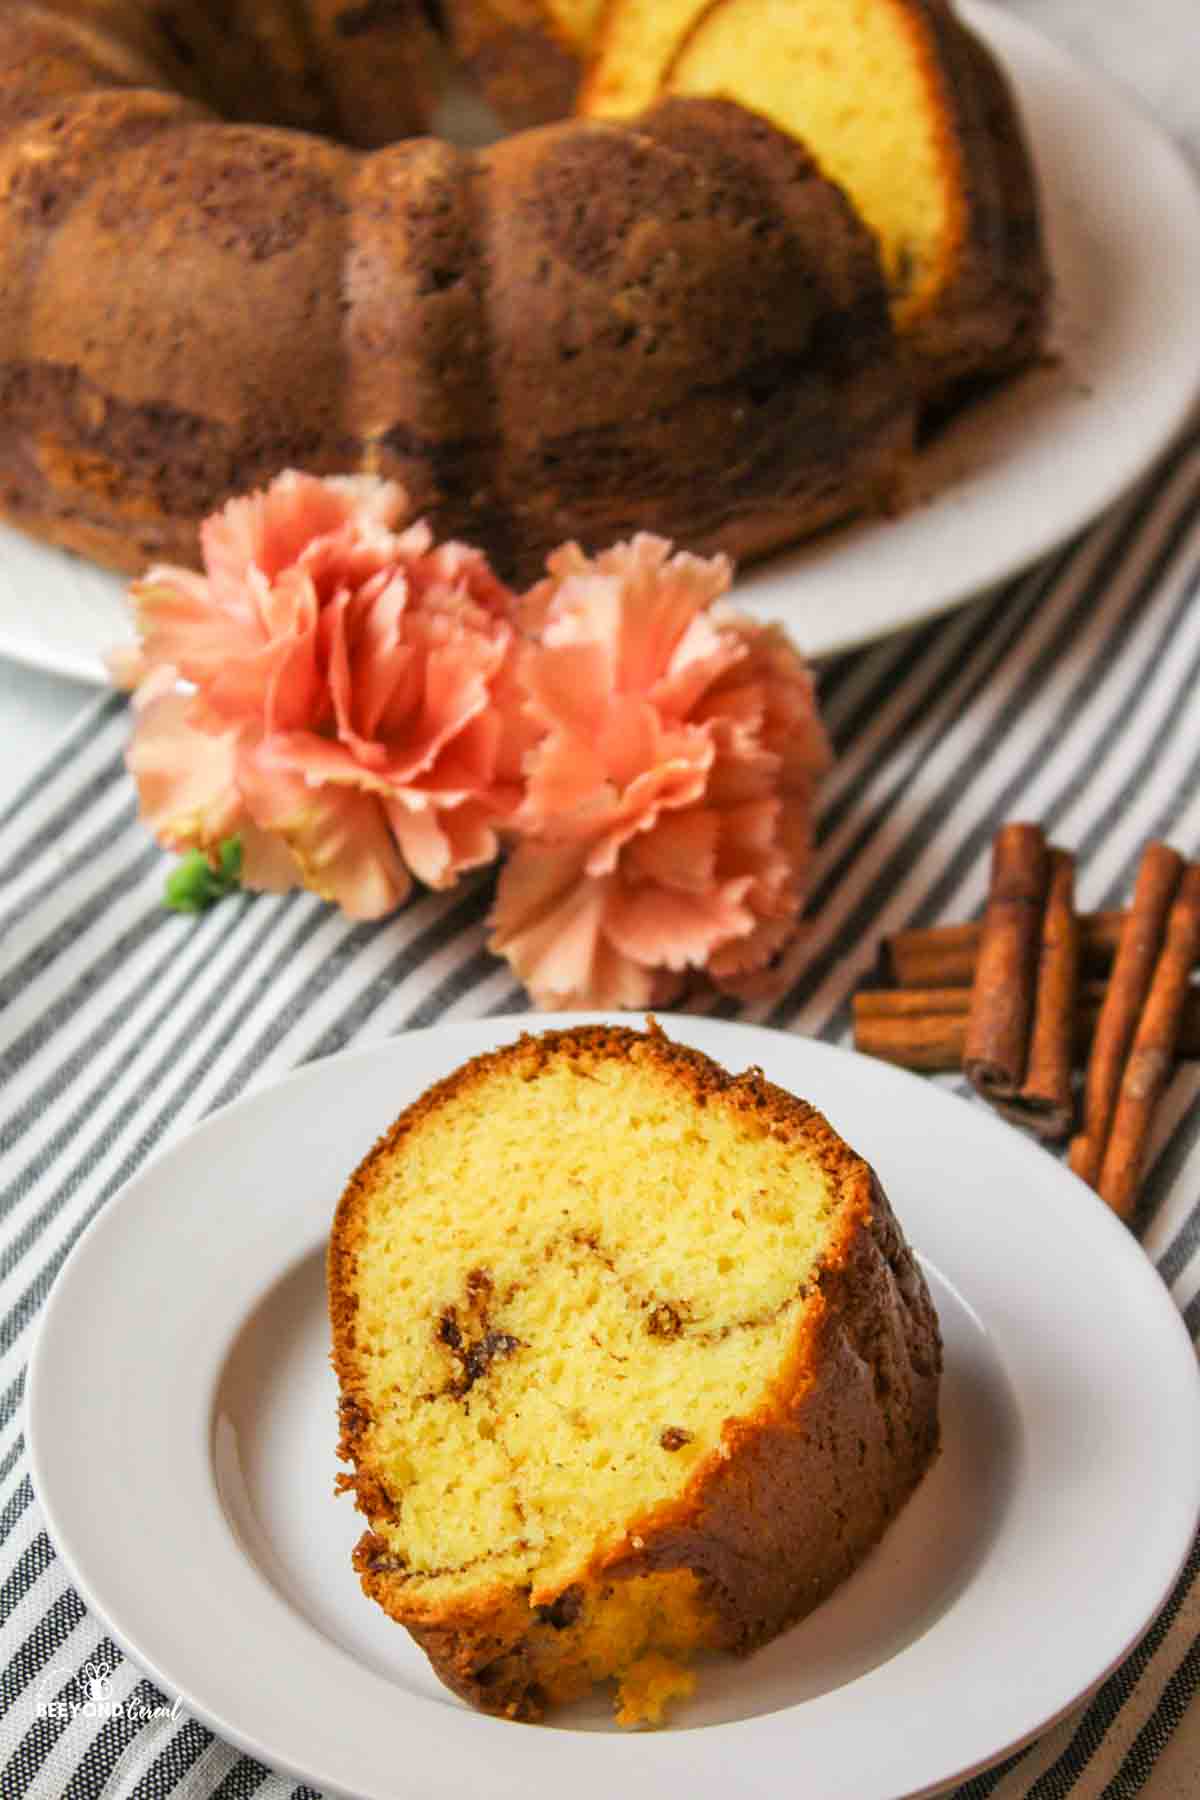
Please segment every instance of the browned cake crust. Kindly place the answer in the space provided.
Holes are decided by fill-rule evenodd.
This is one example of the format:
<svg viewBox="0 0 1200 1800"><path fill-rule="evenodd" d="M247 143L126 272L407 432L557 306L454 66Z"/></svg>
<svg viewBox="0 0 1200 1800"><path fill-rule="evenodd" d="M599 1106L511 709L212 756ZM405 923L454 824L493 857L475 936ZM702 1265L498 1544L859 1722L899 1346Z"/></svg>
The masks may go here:
<svg viewBox="0 0 1200 1800"><path fill-rule="evenodd" d="M953 12L946 0L909 0L933 33L935 70L941 95L947 148L955 166L952 178L961 186L963 217L958 253L936 302L914 321L906 340L920 403L934 408L944 405L967 383L1009 375L1033 362L1043 349L1052 284L1045 255L1036 178L1010 85L988 48Z"/></svg>
<svg viewBox="0 0 1200 1800"><path fill-rule="evenodd" d="M477 1058L431 1089L399 1118L352 1177L337 1211L327 1256L334 1365L342 1392L339 1455L356 1469L346 1480L372 1527L392 1517L392 1499L377 1479L358 1469L359 1450L371 1422L355 1344L355 1276L362 1215L376 1168L402 1153L405 1137L418 1123L506 1065L528 1072L557 1057L651 1058L696 1105L720 1102L797 1143L824 1169L841 1197L841 1225L808 1289L811 1297L767 1404L727 1428L720 1450L697 1466L678 1502L660 1507L551 1600L531 1611L528 1591L481 1583L468 1600L436 1611L417 1604L384 1539L368 1529L353 1558L365 1592L412 1633L445 1683L481 1710L537 1719L589 1604L616 1584L650 1573L690 1569L699 1579L710 1647L745 1653L766 1642L817 1606L861 1561L920 1480L937 1451L941 1339L926 1284L875 1176L815 1110L751 1070L735 1078L700 1053L654 1032L648 1037L626 1028L598 1026L544 1034Z"/></svg>

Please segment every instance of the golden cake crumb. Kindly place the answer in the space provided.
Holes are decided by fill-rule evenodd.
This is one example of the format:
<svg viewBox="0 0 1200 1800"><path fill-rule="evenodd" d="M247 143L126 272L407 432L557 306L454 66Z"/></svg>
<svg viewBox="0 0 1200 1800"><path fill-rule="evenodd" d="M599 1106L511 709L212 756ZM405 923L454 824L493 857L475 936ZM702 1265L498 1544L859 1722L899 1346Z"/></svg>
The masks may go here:
<svg viewBox="0 0 1200 1800"><path fill-rule="evenodd" d="M661 1723L666 1706L672 1701L689 1697L695 1689L696 1677L691 1670L657 1652L651 1652L638 1659L619 1679L619 1696L616 1719L624 1728L641 1724L656 1725Z"/></svg>

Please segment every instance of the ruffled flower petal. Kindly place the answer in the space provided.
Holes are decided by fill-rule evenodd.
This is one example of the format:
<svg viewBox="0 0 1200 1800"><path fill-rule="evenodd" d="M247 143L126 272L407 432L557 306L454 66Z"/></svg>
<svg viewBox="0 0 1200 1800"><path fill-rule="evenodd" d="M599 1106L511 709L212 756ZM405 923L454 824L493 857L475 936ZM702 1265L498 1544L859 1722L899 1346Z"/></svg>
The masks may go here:
<svg viewBox="0 0 1200 1800"><path fill-rule="evenodd" d="M579 643L605 646L612 663L612 683L619 692L647 692L693 660L713 653L713 630L703 615L717 597L729 588L733 567L725 556L706 561L685 553L674 554L668 541L643 533L588 560L577 545L567 545L548 559L549 579L533 589L526 603L526 615L549 648Z"/></svg>
<svg viewBox="0 0 1200 1800"><path fill-rule="evenodd" d="M751 881L742 877L700 892L646 884L629 887L617 880L609 888L603 919L606 936L622 954L646 967L660 966L673 971L703 967L720 947L754 932L756 918L746 900Z"/></svg>
<svg viewBox="0 0 1200 1800"><path fill-rule="evenodd" d="M394 910L407 896L412 884L378 798L349 788L313 787L291 771L275 765L268 746L259 746L238 756L238 782L250 815L260 828L280 839L296 862L303 885L321 897L338 904L351 918L377 919Z"/></svg>
<svg viewBox="0 0 1200 1800"><path fill-rule="evenodd" d="M140 816L163 847L177 851L193 848L208 852L241 830L247 819L236 780L237 732L232 729L219 733L196 729L192 699L182 692L171 691L149 699L139 710L136 733L125 757L138 788Z"/></svg>
<svg viewBox="0 0 1200 1800"><path fill-rule="evenodd" d="M696 967L740 977L776 959L798 923L811 848L813 795L829 754L808 670L783 633L715 604L729 585L729 563L674 554L663 540L644 535L591 559L572 544L549 558L549 576L523 602L522 619L536 634L521 663L529 716L543 734L524 762L528 791L516 818L523 844L502 879L493 941L535 993L580 1003L644 1004L654 983Z"/></svg>
<svg viewBox="0 0 1200 1800"><path fill-rule="evenodd" d="M240 881L244 887L256 891L279 893L289 891L303 884L303 870L284 839L262 829L247 817L239 828L238 834L242 855Z"/></svg>
<svg viewBox="0 0 1200 1800"><path fill-rule="evenodd" d="M550 1009L583 1005L625 1008L639 1008L664 1003L664 989L660 974L625 957L601 930L606 900L606 885L582 879L578 856L568 849L550 853L520 845L502 870L491 920L490 949L508 960L538 1006Z"/></svg>
<svg viewBox="0 0 1200 1800"><path fill-rule="evenodd" d="M820 715L812 672L779 625L767 625L723 607L719 612L723 631L739 642L746 656L715 683L709 693L706 714L751 713L763 749L781 758L783 783L820 776L832 765L832 749Z"/></svg>
<svg viewBox="0 0 1200 1800"><path fill-rule="evenodd" d="M252 616L213 607L205 577L187 569L158 564L144 578L131 584L129 595L140 640L140 652L143 669L171 664L188 680L201 686L232 662L255 656L264 646Z"/></svg>
<svg viewBox="0 0 1200 1800"><path fill-rule="evenodd" d="M428 806L415 810L398 802L385 803L385 810L404 861L413 874L428 887L437 891L451 886L466 872L489 865L499 854L500 842L492 809L485 803L468 801L459 806Z"/></svg>
<svg viewBox="0 0 1200 1800"><path fill-rule="evenodd" d="M692 808L664 816L652 832L643 835L630 845L627 861L633 879L685 893L702 893L714 883L722 821L713 809Z"/></svg>
<svg viewBox="0 0 1200 1800"><path fill-rule="evenodd" d="M387 543L393 527L407 509L407 497L400 485L368 476L320 478L297 471L285 471L265 490L233 499L201 525L201 542L204 564L216 604L240 610L247 598L246 578L250 569L259 569L269 583L304 556L319 560L325 541L349 531L351 543Z"/></svg>
<svg viewBox="0 0 1200 1800"><path fill-rule="evenodd" d="M180 848L211 841L210 817L241 823L244 864L277 881L287 872L359 917L376 917L403 901L414 869L439 886L498 854L500 830L520 802L522 758L535 737L516 670L515 599L476 549L435 542L426 523L401 525L408 504L400 487L368 477L324 480L289 471L262 492L234 499L202 527L203 573L160 567L132 589L141 643L118 660L121 673L149 698L187 682L196 692L187 737L138 720L144 744L131 760L155 831ZM271 857L255 833L277 839Z"/></svg>
<svg viewBox="0 0 1200 1800"><path fill-rule="evenodd" d="M748 1004L760 1004L779 998L791 988L802 972L807 953L805 929L795 916L763 920L746 939L732 943L713 957L706 970L708 977L721 992Z"/></svg>

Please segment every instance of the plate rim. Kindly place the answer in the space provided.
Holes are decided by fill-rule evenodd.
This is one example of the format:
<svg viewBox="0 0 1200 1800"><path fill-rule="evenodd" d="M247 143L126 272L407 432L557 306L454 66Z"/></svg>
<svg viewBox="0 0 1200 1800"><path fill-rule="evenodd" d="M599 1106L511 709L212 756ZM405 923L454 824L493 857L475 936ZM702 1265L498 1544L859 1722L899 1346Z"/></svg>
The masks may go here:
<svg viewBox="0 0 1200 1800"><path fill-rule="evenodd" d="M1020 533L1001 534L1004 547L962 585L946 584L929 598L908 600L899 613L881 617L870 613L852 623L842 602L807 636L803 605L806 588L816 590L828 573L824 538L788 549L740 573L730 598L753 615L787 624L810 656L817 659L853 650L931 621L1003 586L1065 543L1127 494L1180 435L1200 394L1200 339L1180 333L1168 340L1176 352L1190 351L1190 379L1180 379L1151 425L1139 431L1137 453L1111 465L1105 481L1036 529L1027 517ZM1173 266L1182 242L1200 269L1200 183L1181 147L1141 101L1106 70L1086 63L1025 19L1008 14L995 0L958 0L962 16L999 54L1025 115L1035 118L1026 98L1032 69L1050 69L1056 82L1067 82L1147 157L1154 156L1158 177L1146 201L1162 235L1170 214L1172 284L1187 283ZM39 671L98 686L109 684L98 633L95 642L64 644L25 636L6 621L0 595L0 656ZM113 602L119 605L118 577L6 527L31 554L67 558L63 580L76 562L88 578L109 576L114 585ZM879 524L865 523L863 530L879 533L877 555L905 529L905 516ZM786 603L765 601L758 590L775 580L793 590ZM1054 193L1059 174L1053 160L1037 172L1044 192ZM832 567L845 556L842 532L830 535ZM933 507L954 505L953 488L934 495ZM918 521L928 509L918 501L906 517ZM972 535L979 535L978 500L970 516ZM1091 435L1107 426L1101 416L1085 427ZM994 502L985 500L983 518L995 521ZM1097 204L1113 205L1102 183ZM1169 206L1160 195L1164 178L1170 185ZM965 428L984 413L964 415Z"/></svg>
<svg viewBox="0 0 1200 1800"><path fill-rule="evenodd" d="M243 1725L176 1682L158 1655L143 1648L137 1634L118 1622L109 1599L101 1594L76 1555L71 1531L56 1500L53 1481L46 1485L43 1446L50 1439L42 1422L41 1381L60 1324L59 1313L71 1290L72 1272L86 1267L107 1234L119 1230L119 1219L162 1180L161 1166L195 1154L210 1136L230 1131L230 1122L256 1106L267 1109L286 1102L287 1093L324 1082L357 1062L408 1063L419 1057L421 1044L436 1039L452 1048L462 1043L461 1055L475 1054L488 1044L507 1041L519 1031L552 1029L601 1020L631 1025L638 1015L603 1013L540 1015L517 1013L450 1022L365 1042L258 1083L151 1154L144 1165L80 1235L43 1306L29 1360L24 1405L32 1480L51 1536L78 1591L97 1618L105 1622L136 1665L147 1670L166 1692L180 1694L188 1711L250 1755L334 1793L381 1795L398 1790L363 1785L350 1769L343 1777L315 1768L310 1758L293 1758L255 1734L253 1725ZM960 1097L911 1074L839 1046L745 1022L714 1019L706 1015L658 1015L670 1035L717 1040L707 1046L724 1061L739 1063L738 1041L746 1046L746 1060L755 1060L752 1047L766 1039L788 1059L814 1057L847 1078L851 1069L870 1068L870 1080L902 1097L918 1094L938 1114L950 1107L961 1121L960 1107L973 1113L973 1129L1004 1144L1045 1176L1055 1207L1066 1203L1053 1197L1075 1189L1089 1221L1083 1233L1097 1232L1124 1271L1122 1278L1141 1286L1154 1318L1155 1330L1173 1336L1192 1391L1200 1398L1200 1375L1184 1321L1156 1270L1132 1235L1075 1177L1009 1126L974 1108ZM1052 1706L1026 1729L948 1771L934 1772L925 1784L871 1795L871 1800L914 1800L917 1795L933 1794L991 1765L1040 1735L1087 1696L1124 1660L1153 1622L1186 1561L1195 1521L1186 1534L1181 1532L1169 1573L1159 1568L1152 1595L1139 1603L1140 1623L1079 1686L1073 1679L1070 1694L1057 1696ZM636 1743L666 1765L658 1774L669 1772L673 1757L661 1754L661 1746L694 1743L713 1730L738 1734L743 1748L749 1748L746 1733L777 1740L795 1706L774 1713L676 1733L654 1734L654 1738L604 1736L602 1757L622 1762L625 1753L607 1746ZM401 1690L397 1717L415 1706L419 1723L430 1736L440 1736L428 1705ZM293 1243L257 1291L267 1291L307 1243L306 1239ZM1192 1472L1200 1476L1200 1408L1190 1436ZM569 1732L519 1734L525 1737L578 1744L577 1735ZM382 1681L337 1646L336 1652L366 1681ZM453 1713L471 1719L475 1727L492 1727L507 1735L513 1732L508 1723ZM818 1707L848 1690L841 1689L802 1704L804 1708ZM852 1690L890 1666L886 1662L847 1686ZM429 1079L414 1071L404 1084L415 1091ZM732 1792L724 1775L712 1794ZM623 1770L632 1779L636 1764ZM707 1790L699 1788L700 1800L707 1800Z"/></svg>

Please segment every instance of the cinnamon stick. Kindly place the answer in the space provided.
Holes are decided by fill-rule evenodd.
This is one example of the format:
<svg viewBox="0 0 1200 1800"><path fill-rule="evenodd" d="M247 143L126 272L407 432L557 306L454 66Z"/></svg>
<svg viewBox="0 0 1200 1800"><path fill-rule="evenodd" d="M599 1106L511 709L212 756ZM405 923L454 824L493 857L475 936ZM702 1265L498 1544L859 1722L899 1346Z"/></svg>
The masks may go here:
<svg viewBox="0 0 1200 1800"><path fill-rule="evenodd" d="M1193 863L1183 872L1168 919L1165 937L1123 1074L1099 1178L1099 1194L1122 1219L1129 1219L1134 1206L1155 1110L1169 1079L1176 1052L1185 1003L1188 999L1191 965L1200 951L1200 865Z"/></svg>
<svg viewBox="0 0 1200 1800"><path fill-rule="evenodd" d="M982 929L980 922L908 929L884 940L882 951L884 980L890 985L928 990L955 987L970 987L973 981ZM1125 917L1122 911L1109 911L1079 916L1081 966L1086 974L1106 972L1111 967Z"/></svg>
<svg viewBox="0 0 1200 1800"><path fill-rule="evenodd" d="M994 840L988 900L975 968L963 1061L964 1072L980 1094L988 1100L1012 1099L1024 1079L1036 984L1042 916L1049 877L1049 857L1041 829L1033 824L1002 825Z"/></svg>
<svg viewBox="0 0 1200 1800"><path fill-rule="evenodd" d="M912 1070L935 1073L961 1069L971 991L962 987L929 989L862 989L852 997L854 1047L859 1051Z"/></svg>
<svg viewBox="0 0 1200 1800"><path fill-rule="evenodd" d="M857 1050L913 1070L932 1073L961 1069L971 991L963 987L929 990L863 990L853 996L854 1043Z"/></svg>
<svg viewBox="0 0 1200 1800"><path fill-rule="evenodd" d="M1151 843L1143 853L1132 901L1123 930L1089 1057L1085 1086L1083 1129L1068 1147L1069 1166L1093 1187L1099 1178L1125 1062L1162 946L1168 914L1182 875L1183 859L1165 843Z"/></svg>
<svg viewBox="0 0 1200 1800"><path fill-rule="evenodd" d="M1047 1141L1067 1137L1074 1120L1073 1070L1076 1004L1079 974L1080 931L1074 907L1074 857L1064 850L1051 849L1048 893L1042 924L1034 1010L1024 1082L1017 1094L999 1106L1003 1114Z"/></svg>
<svg viewBox="0 0 1200 1800"><path fill-rule="evenodd" d="M960 986L928 990L906 989L866 989L853 996L854 1043L856 1050L922 1073L946 1073L961 1070L971 990ZM1075 1010L1073 1055L1077 1067L1085 1060L1104 998L1105 983L1090 980L1082 985ZM1176 1054L1185 1058L1200 1058L1200 988L1189 986L1183 1003Z"/></svg>

